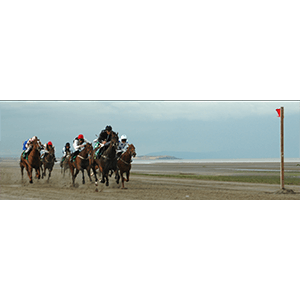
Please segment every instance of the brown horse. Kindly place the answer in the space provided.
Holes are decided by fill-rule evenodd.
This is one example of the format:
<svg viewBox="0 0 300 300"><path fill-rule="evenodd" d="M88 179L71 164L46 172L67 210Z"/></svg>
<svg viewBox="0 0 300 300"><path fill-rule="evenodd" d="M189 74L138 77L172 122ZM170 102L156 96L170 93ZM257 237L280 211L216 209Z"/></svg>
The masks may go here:
<svg viewBox="0 0 300 300"><path fill-rule="evenodd" d="M46 174L46 169L48 169L48 178L47 180L48 182L51 176L51 173L53 169L53 167L55 163L55 148L53 147L54 148L50 148L49 152L45 154L41 161L42 161L41 167L42 173L42 180Z"/></svg>
<svg viewBox="0 0 300 300"><path fill-rule="evenodd" d="M84 148L76 157L74 162L71 162L71 156L68 161L70 169L72 176L72 182L74 187L75 185L75 179L79 172L80 170L82 173L82 183L85 184L84 171L85 170L87 171L90 181L92 181L90 175L90 170L91 166L90 161L90 157L93 153L93 148L91 143L87 143ZM75 175L74 172L75 168L76 170Z"/></svg>
<svg viewBox="0 0 300 300"><path fill-rule="evenodd" d="M68 161L71 155L71 151L70 150L66 150L67 154L64 159L64 161L63 159L60 163L61 171L62 174L63 172L63 177L65 176L65 172L68 168L69 170L69 165ZM69 174L70 176L70 173Z"/></svg>
<svg viewBox="0 0 300 300"><path fill-rule="evenodd" d="M131 163L132 157L136 157L136 153L135 148L133 144L131 144L127 147L129 148L118 158L118 163L117 161L118 168L120 171L120 175L122 179L122 189L125 189L124 184L125 179L123 175L125 172L127 177L126 182L130 181L129 180L129 176L131 168Z"/></svg>
<svg viewBox="0 0 300 300"><path fill-rule="evenodd" d="M102 178L101 183L105 183L106 181L106 186L108 186L109 185L108 174L110 170L117 171L117 165L116 150L118 146L118 139L119 141L118 134L116 134L112 133L112 137L109 143L109 144L108 148L104 151L100 158L101 159L93 159L92 166L95 178L95 184L98 185L97 181L98 181L96 173L97 166L102 174ZM117 176L116 180L118 184L119 182L119 176ZM93 150L95 154L95 151L99 149L97 148Z"/></svg>
<svg viewBox="0 0 300 300"><path fill-rule="evenodd" d="M28 182L33 183L32 178L32 173L33 169L35 169L37 178L40 179L40 170L41 166L40 155L41 144L39 140L35 140L30 144L32 148L28 155L28 157L26 160L21 154L20 163L22 179L23 181L23 171L25 167L27 172L30 181Z"/></svg>

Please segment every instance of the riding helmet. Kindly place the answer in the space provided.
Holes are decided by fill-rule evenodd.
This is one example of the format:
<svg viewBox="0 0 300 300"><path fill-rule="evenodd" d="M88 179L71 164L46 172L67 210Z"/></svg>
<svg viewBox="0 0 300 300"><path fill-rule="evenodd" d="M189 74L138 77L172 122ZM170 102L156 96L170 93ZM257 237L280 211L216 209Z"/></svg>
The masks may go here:
<svg viewBox="0 0 300 300"><path fill-rule="evenodd" d="M52 142L50 140L48 143L49 146L53 146Z"/></svg>
<svg viewBox="0 0 300 300"><path fill-rule="evenodd" d="M113 128L109 125L107 125L105 129L107 131L111 131L112 129Z"/></svg>
<svg viewBox="0 0 300 300"><path fill-rule="evenodd" d="M121 140L127 140L127 136L126 135L122 135L121 138Z"/></svg>
<svg viewBox="0 0 300 300"><path fill-rule="evenodd" d="M81 134L79 134L78 137L78 139L84 139L84 136Z"/></svg>

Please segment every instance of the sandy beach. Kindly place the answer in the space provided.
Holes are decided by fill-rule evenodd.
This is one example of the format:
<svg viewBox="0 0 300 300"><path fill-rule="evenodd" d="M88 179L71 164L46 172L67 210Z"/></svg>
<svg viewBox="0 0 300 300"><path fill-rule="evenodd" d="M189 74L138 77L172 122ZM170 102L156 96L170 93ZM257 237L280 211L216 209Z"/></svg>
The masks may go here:
<svg viewBox="0 0 300 300"><path fill-rule="evenodd" d="M102 184L95 186L93 176L91 184L86 175L86 184L82 184L82 174L77 175L75 187L71 186L71 177L68 172L64 177L58 164L55 165L52 175L48 183L47 178L41 179L34 178L30 185L26 170L22 181L18 159L1 159L0 164L0 199L33 199L74 200L78 199L101 200L143 199L164 200L224 200L228 199L235 200L300 200L300 172L295 163L285 163L285 173L299 173L299 184L284 186L288 189L292 189L296 194L288 194L278 193L281 187L276 184L225 182L206 180L146 176L142 174L179 174L214 175L242 175L253 174L263 176L267 174L277 174L280 167L278 163L161 163L145 164L141 163L132 165L132 173L129 182L125 182L126 189L120 189L121 185L116 183L112 176L110 180L110 185L107 187Z"/></svg>

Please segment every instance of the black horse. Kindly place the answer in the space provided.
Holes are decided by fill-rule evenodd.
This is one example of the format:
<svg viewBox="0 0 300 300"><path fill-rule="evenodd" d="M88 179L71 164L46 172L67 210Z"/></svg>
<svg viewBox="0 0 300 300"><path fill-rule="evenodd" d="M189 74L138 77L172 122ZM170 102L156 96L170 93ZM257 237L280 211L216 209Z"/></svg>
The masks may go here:
<svg viewBox="0 0 300 300"><path fill-rule="evenodd" d="M48 175L48 180L47 178L48 182L51 176L51 173L56 160L55 157L55 149L54 147L50 149L48 153L45 153L44 157L42 159L41 170L42 168L42 177L43 179L46 175L46 170L47 168L49 172Z"/></svg>
<svg viewBox="0 0 300 300"><path fill-rule="evenodd" d="M104 151L100 158L101 159L97 158L93 159L93 161L92 166L95 177L95 184L98 185L97 181L98 181L96 173L97 166L102 174L102 178L101 183L105 183L106 181L106 186L108 186L109 184L108 176L110 170L114 172L117 171L117 161L116 152L118 145L119 141L118 134L116 134L112 133L112 137L110 141L110 142L107 143L108 145L107 149ZM119 175L117 172L116 182L119 183ZM95 150L94 148L94 154L98 149L97 147Z"/></svg>

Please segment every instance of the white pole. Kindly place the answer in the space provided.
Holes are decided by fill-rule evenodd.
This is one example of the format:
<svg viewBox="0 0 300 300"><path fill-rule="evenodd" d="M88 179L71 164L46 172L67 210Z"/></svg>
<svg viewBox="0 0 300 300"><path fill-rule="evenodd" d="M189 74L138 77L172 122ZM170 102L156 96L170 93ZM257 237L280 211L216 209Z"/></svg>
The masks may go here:
<svg viewBox="0 0 300 300"><path fill-rule="evenodd" d="M281 189L284 189L284 107L281 107L280 111L281 125L281 164L280 177L280 181Z"/></svg>

